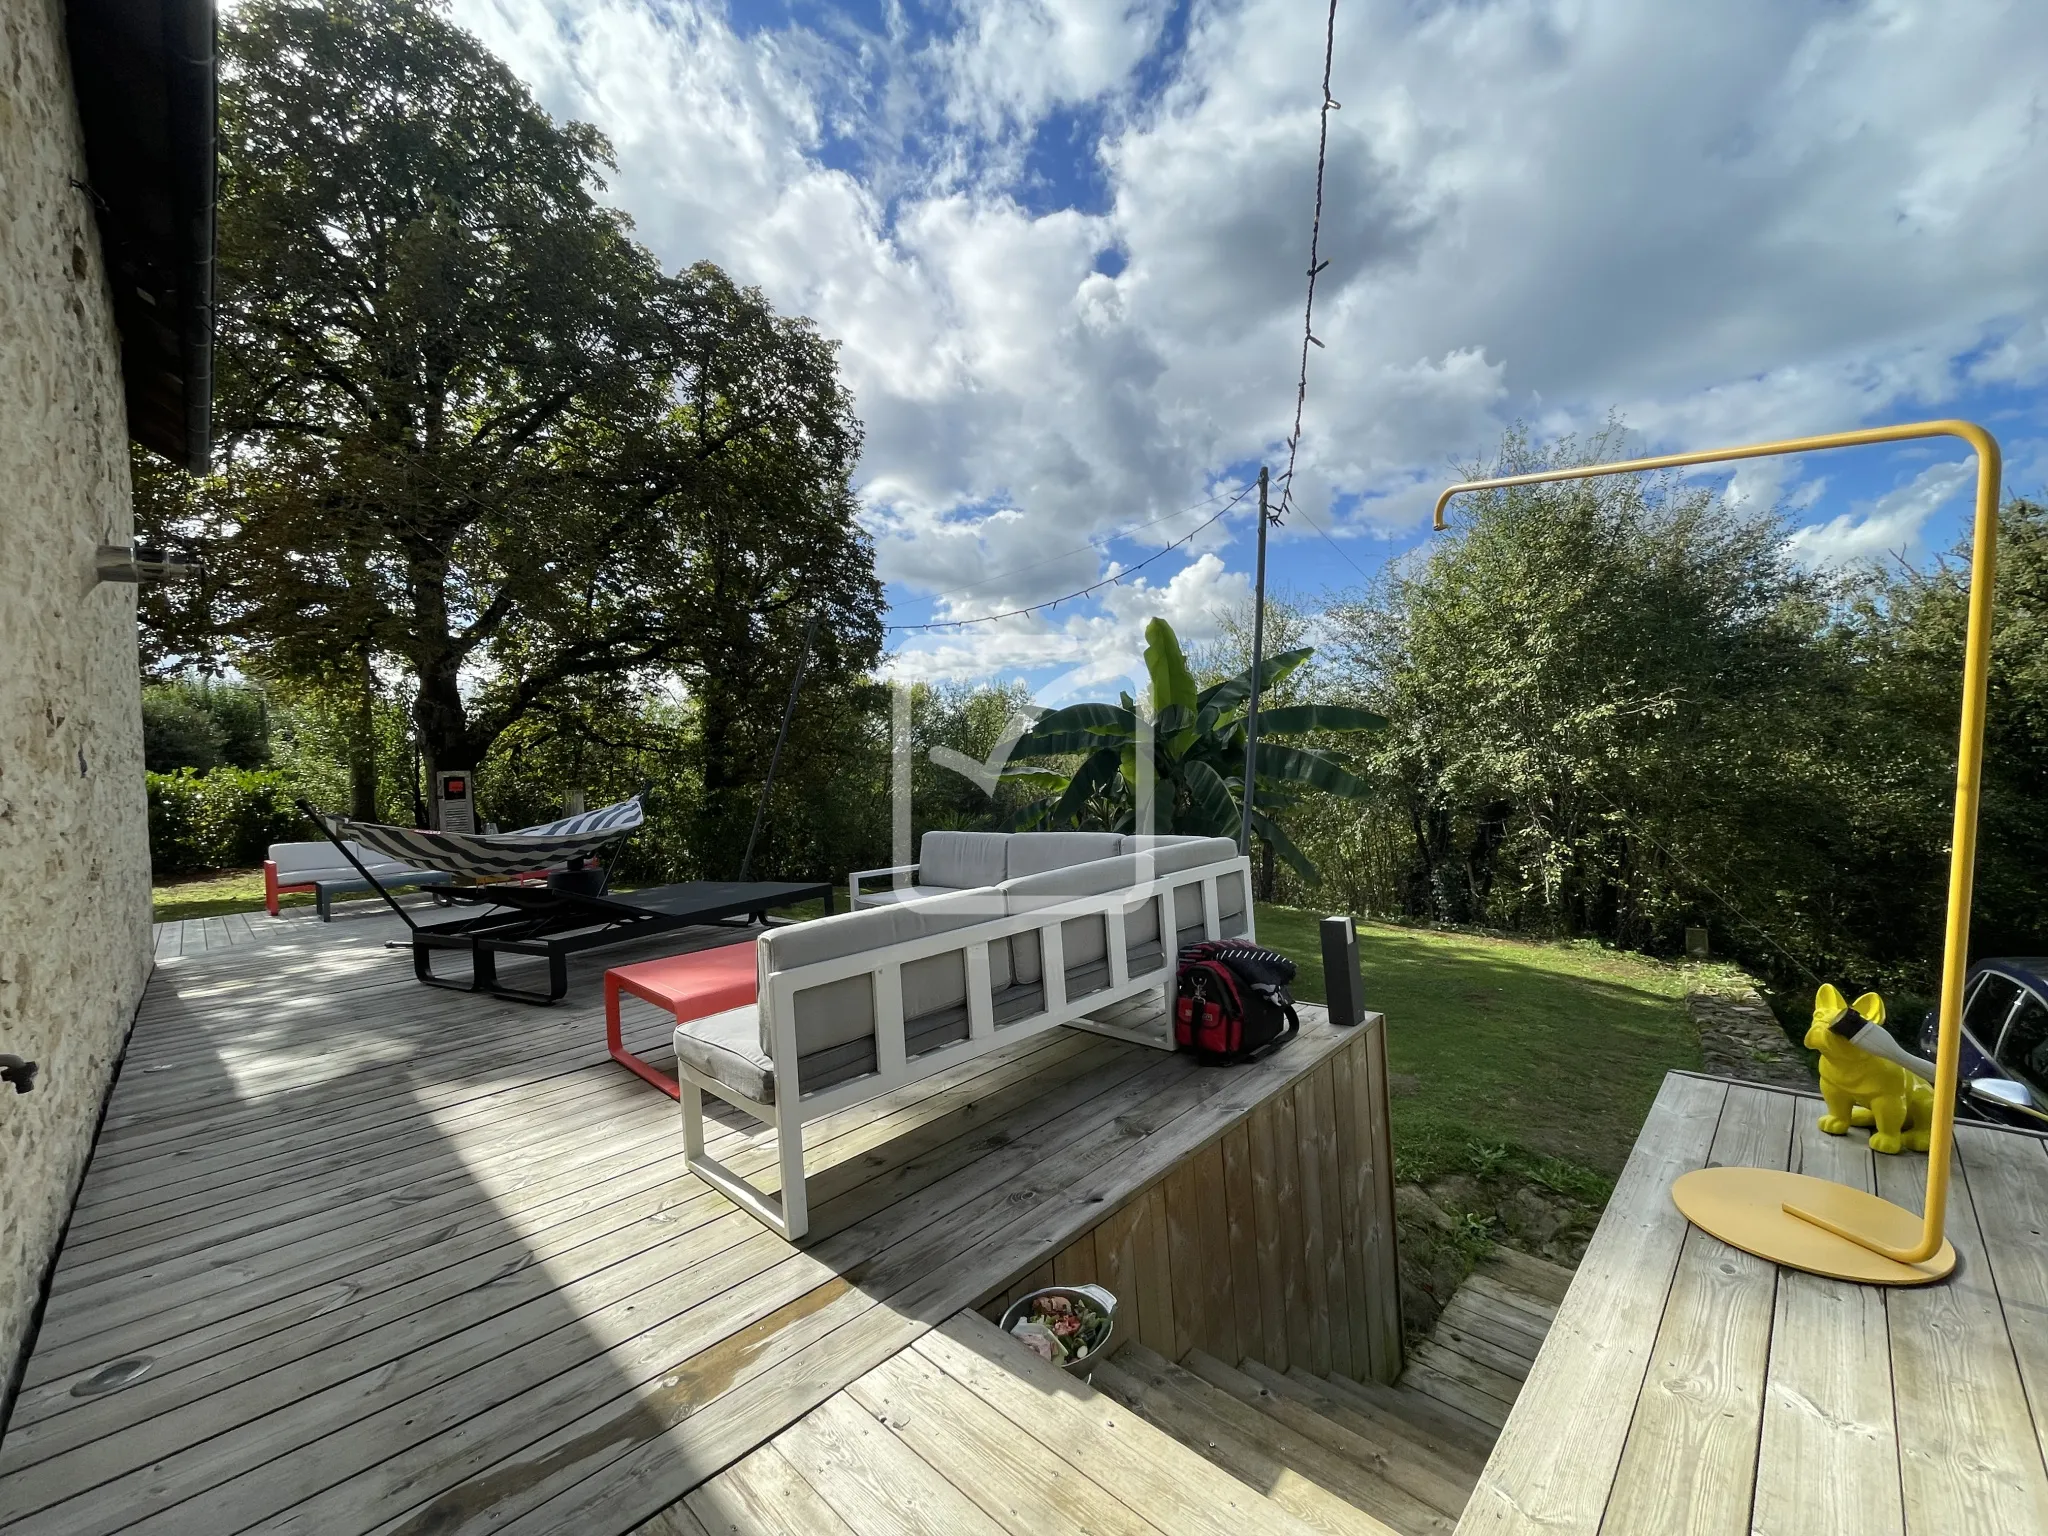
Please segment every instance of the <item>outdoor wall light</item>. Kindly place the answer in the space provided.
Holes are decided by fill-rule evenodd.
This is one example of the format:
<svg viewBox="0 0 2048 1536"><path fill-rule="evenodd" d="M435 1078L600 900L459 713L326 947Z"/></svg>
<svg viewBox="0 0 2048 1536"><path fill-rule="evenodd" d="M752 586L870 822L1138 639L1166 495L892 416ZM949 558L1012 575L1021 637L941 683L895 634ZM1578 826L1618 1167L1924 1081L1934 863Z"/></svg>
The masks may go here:
<svg viewBox="0 0 2048 1536"><path fill-rule="evenodd" d="M26 1094L33 1090L39 1070L38 1064L15 1055L0 1053L0 1082L13 1087L16 1094Z"/></svg>
<svg viewBox="0 0 2048 1536"><path fill-rule="evenodd" d="M1784 1170L1713 1166L1687 1172L1672 1184L1673 1202L1694 1225L1739 1248L1793 1269L1877 1285L1918 1285L1941 1279L1955 1269L1956 1253L1944 1230L1951 1176L1959 1069L1963 985L1968 965L1968 943L1988 679L2001 457L1997 442L1976 423L1945 419L1596 465L1578 466L1471 481L1448 487L1437 499L1433 526L1443 529L1446 503L1459 493L1940 437L1958 438L1975 452L1978 472L1973 523L1958 758L1930 1138L1923 1210L1918 1214L1859 1188Z"/></svg>
<svg viewBox="0 0 2048 1536"><path fill-rule="evenodd" d="M98 581L136 584L180 579L200 574L204 566L196 560L173 560L159 547L139 544L132 547L100 545L96 553L95 565Z"/></svg>

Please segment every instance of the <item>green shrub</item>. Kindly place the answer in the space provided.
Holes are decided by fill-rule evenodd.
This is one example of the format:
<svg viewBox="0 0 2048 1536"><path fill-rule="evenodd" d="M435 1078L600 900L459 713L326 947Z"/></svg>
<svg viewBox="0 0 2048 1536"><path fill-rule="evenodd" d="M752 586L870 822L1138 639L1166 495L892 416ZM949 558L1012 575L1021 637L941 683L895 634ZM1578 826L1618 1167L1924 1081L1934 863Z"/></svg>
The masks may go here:
<svg viewBox="0 0 2048 1536"><path fill-rule="evenodd" d="M244 769L265 767L269 759L269 712L262 693L254 687L194 680L145 685L142 691L145 767L153 773L171 773L186 767L203 773L222 764Z"/></svg>
<svg viewBox="0 0 2048 1536"><path fill-rule="evenodd" d="M151 854L156 878L261 865L271 842L307 840L318 835L293 804L299 792L296 778L282 772L221 767L201 776L189 771L146 774Z"/></svg>

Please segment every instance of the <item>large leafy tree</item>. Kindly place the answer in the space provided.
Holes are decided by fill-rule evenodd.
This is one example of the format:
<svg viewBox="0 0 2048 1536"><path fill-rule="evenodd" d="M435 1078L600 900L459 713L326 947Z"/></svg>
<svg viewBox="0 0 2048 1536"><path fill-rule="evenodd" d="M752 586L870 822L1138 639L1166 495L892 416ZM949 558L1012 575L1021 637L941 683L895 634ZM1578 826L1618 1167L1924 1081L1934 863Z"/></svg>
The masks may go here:
<svg viewBox="0 0 2048 1536"><path fill-rule="evenodd" d="M1650 478L1600 479L1474 496L1458 509L1452 528L1391 569L1372 591L1325 614L1344 692L1391 718L1368 764L1387 797L1373 812L1378 904L1434 919L1596 936L1633 947L1676 952L1686 926L1709 926L1716 946L1807 990L1820 978L1924 990L1939 967L1968 566L1955 558L1929 571L1819 572L1799 562L1783 518L1729 505L1711 485ZM2048 932L2048 667L2048 515L2025 501L2004 508L1976 894L1976 953L2036 952ZM1503 472L1620 457L1613 438L1538 447L1516 434L1503 445Z"/></svg>
<svg viewBox="0 0 2048 1536"><path fill-rule="evenodd" d="M1841 744L1830 703L1847 689L1842 669L1814 641L1839 586L1787 560L1781 523L1729 507L1710 486L1632 476L1518 488L1465 499L1452 527L1388 573L1364 602L1340 605L1330 617L1339 653L1361 672L1365 698L1396 721L1378 757L1410 824L1410 910L1440 919L1600 934L1630 945L1671 942L1685 923L1702 921L1706 886L1824 890L1829 880L1814 834L1847 839L1834 798L1817 792ZM1501 473L1614 458L1619 444L1608 436L1541 449L1514 435L1503 446Z"/></svg>
<svg viewBox="0 0 2048 1536"><path fill-rule="evenodd" d="M1021 826L1098 826L1129 832L1148 819L1150 831L1235 836L1240 832L1252 669L1206 688L1197 687L1172 626L1155 617L1146 627L1149 708L1142 710L1128 693L1117 703L1081 703L1047 713L1017 743L1011 759L1078 758L1070 768L1010 767L1005 776L1030 782L1043 792L1012 819ZM1303 703L1260 710L1255 748L1252 826L1256 838L1312 883L1317 873L1278 819L1308 790L1363 800L1370 787L1327 747L1290 745L1271 739L1313 733L1334 736L1374 732L1386 724L1379 715L1350 705ZM1275 690L1310 659L1313 649L1302 646L1263 661L1261 694ZM1139 800L1147 776L1154 788L1149 818Z"/></svg>
<svg viewBox="0 0 2048 1536"><path fill-rule="evenodd" d="M610 150L590 126L554 123L506 68L427 0L256 1L223 17L218 389L224 469L175 512L214 533L213 623L239 636L245 666L369 690L378 657L408 673L424 767L473 767L515 721L578 695L677 673L700 700L707 790L753 779L753 736L742 720L787 679L806 616L818 611L811 684L830 690L869 667L879 648L879 590L848 485L861 439L830 343L706 263L671 277L631 238L627 219L598 201Z"/></svg>

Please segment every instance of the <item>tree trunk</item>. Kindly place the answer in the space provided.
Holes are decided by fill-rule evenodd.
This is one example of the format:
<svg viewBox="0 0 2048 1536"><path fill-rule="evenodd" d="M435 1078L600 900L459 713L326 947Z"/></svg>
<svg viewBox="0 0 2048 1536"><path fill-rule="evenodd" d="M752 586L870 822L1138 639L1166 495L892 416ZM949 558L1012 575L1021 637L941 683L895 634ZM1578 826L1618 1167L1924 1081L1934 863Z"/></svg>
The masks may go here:
<svg viewBox="0 0 2048 1536"><path fill-rule="evenodd" d="M351 784L351 816L358 821L376 821L378 817L378 769L375 727L375 681L372 653L366 644L360 651L360 670L357 682L350 756Z"/></svg>
<svg viewBox="0 0 2048 1536"><path fill-rule="evenodd" d="M458 667L453 662L417 669L419 689L415 705L415 723L421 750L429 822L438 826L437 774L445 770L475 770L477 755L459 689Z"/></svg>

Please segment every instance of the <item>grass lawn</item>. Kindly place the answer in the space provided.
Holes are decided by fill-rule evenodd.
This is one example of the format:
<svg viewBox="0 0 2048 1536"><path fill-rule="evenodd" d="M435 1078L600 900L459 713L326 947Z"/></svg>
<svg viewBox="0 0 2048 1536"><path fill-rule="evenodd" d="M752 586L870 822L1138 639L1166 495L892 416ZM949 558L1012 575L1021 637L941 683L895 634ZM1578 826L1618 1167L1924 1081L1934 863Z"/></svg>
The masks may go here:
<svg viewBox="0 0 2048 1536"><path fill-rule="evenodd" d="M1427 1181L1448 1174L1518 1174L1595 1205L1604 1204L1667 1070L1701 1066L1698 1036L1681 1003L1686 990L1720 968L1667 963L1586 943L1544 944L1361 923L1358 940L1367 1006L1386 1014L1397 1173L1403 1181ZM1315 1002L1324 999L1317 912L1261 905L1257 925L1261 941L1290 955L1300 967L1296 995Z"/></svg>
<svg viewBox="0 0 2048 1536"><path fill-rule="evenodd" d="M216 871L199 877L158 885L153 888L153 921L162 922L264 910L264 878L260 869ZM280 896L280 907L313 906L315 897L309 893L286 893Z"/></svg>

